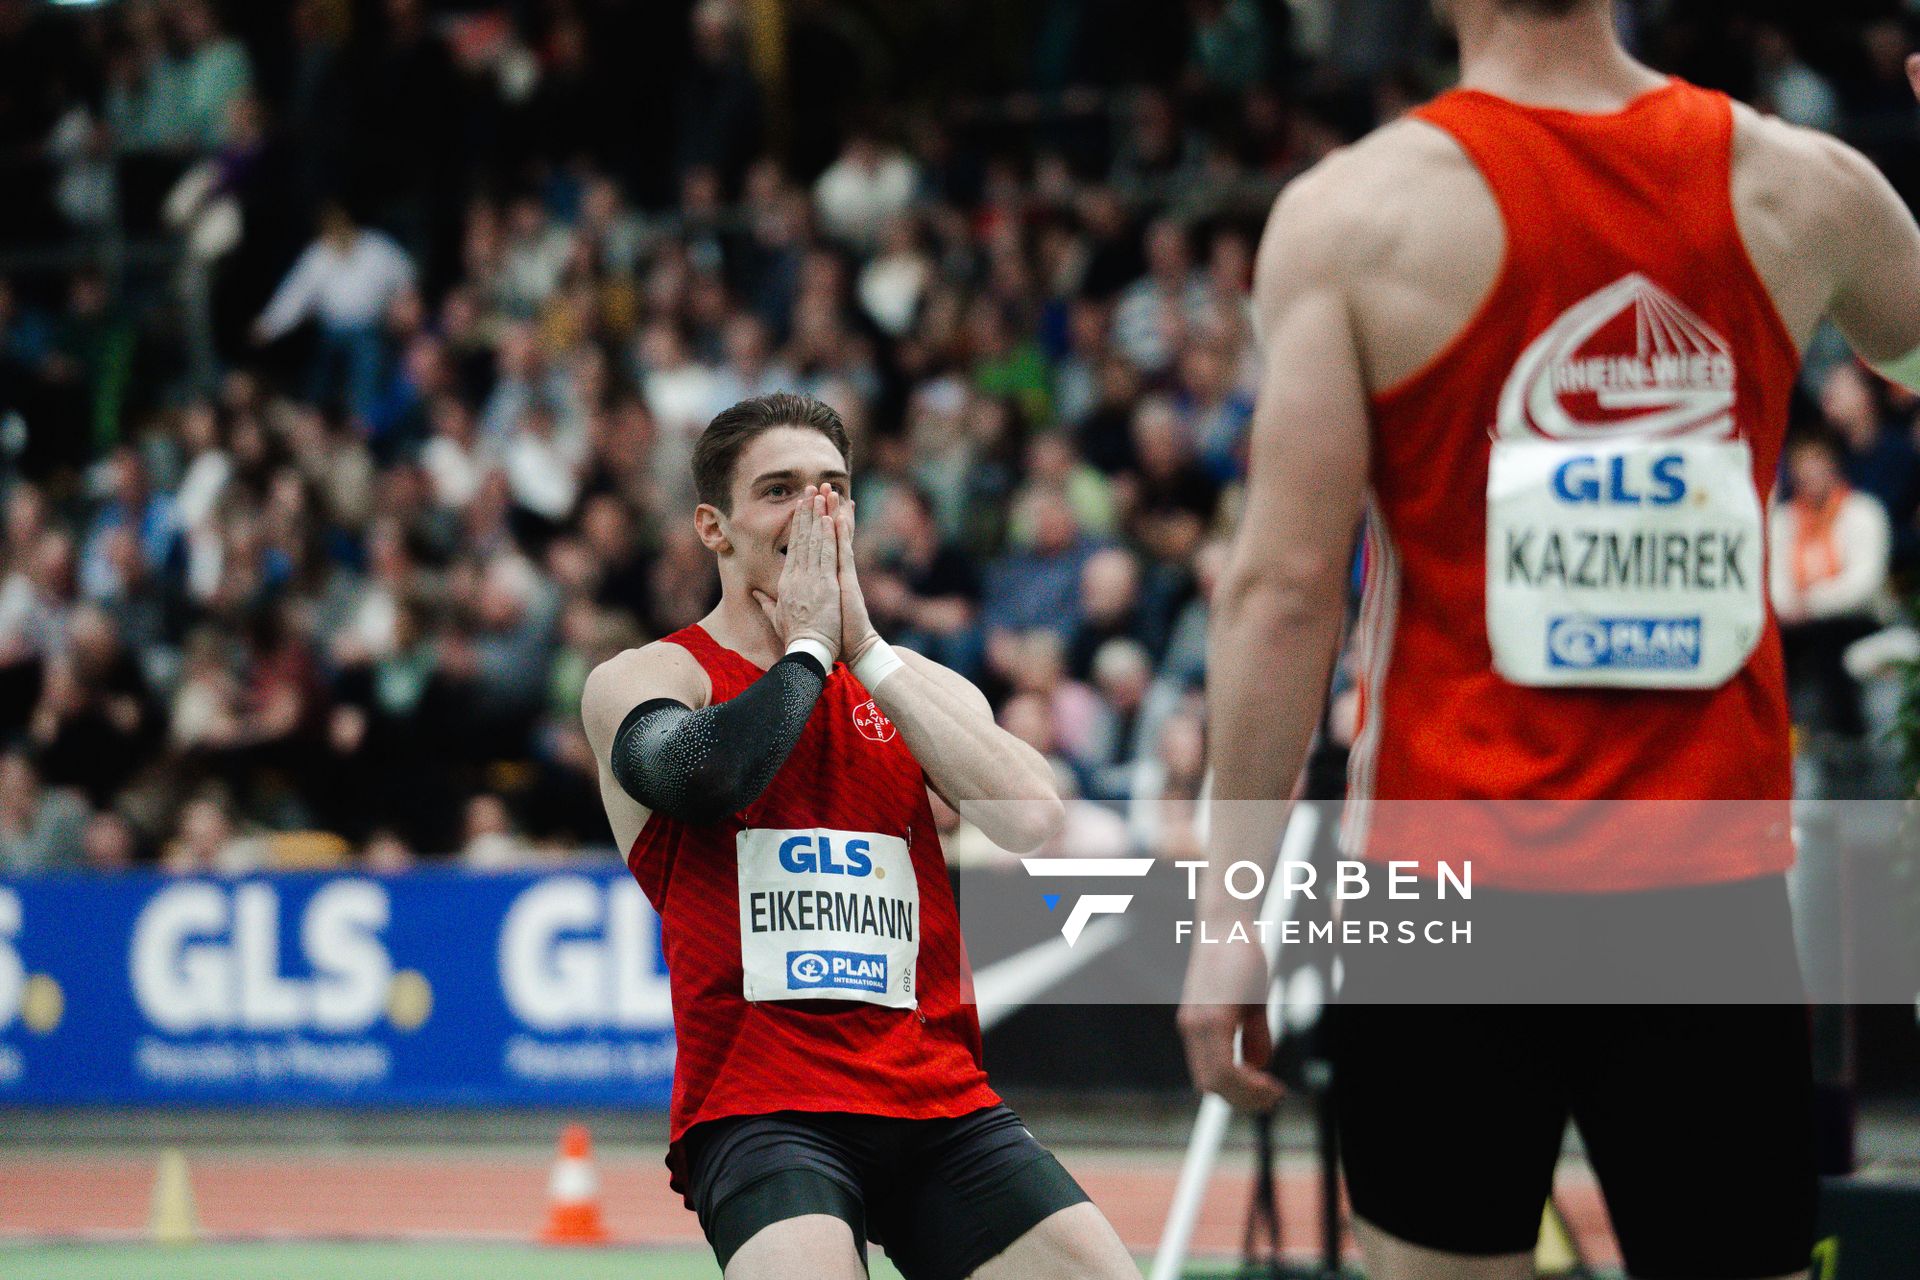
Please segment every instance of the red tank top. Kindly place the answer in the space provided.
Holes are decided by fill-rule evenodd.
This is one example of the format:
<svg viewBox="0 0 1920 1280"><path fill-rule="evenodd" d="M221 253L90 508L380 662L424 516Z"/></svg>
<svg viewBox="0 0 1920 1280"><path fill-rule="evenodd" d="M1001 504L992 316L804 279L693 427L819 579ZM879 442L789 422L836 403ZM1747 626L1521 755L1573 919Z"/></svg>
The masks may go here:
<svg viewBox="0 0 1920 1280"><path fill-rule="evenodd" d="M1764 597L1764 532L1734 576L1759 573L1742 637L1752 650L1721 684L1699 688L1541 687L1504 678L1488 621L1489 582L1540 586L1542 542L1518 531L1500 551L1490 544L1489 474L1496 440L1557 442L1571 465L1542 486L1543 501L1569 500L1567 539L1552 538L1551 584L1726 582L1725 545L1676 544L1677 563L1653 540L1582 532L1579 501L1660 503L1679 496L1643 473L1629 479L1606 457L1574 458L1585 443L1635 449L1746 448L1759 511L1765 511L1782 444L1799 355L1741 241L1731 201L1732 110L1726 97L1676 80L1605 116L1530 108L1478 91L1451 91L1414 112L1458 142L1491 189L1506 229L1505 258L1491 293L1462 332L1422 370L1372 399L1371 487L1364 590L1356 652L1362 717L1350 763L1349 852L1423 864L1472 851L1474 883L1522 889L1601 892L1717 882L1781 871L1791 863L1789 725L1779 633ZM1699 633L1636 618L1542 618L1537 646L1505 651L1553 676L1569 665L1651 668L1698 658ZM1571 805L1593 800L1661 803L1628 806Z"/></svg>
<svg viewBox="0 0 1920 1280"><path fill-rule="evenodd" d="M921 769L899 734L843 663L836 663L791 755L760 798L724 822L698 827L653 812L627 855L629 868L661 918L678 1048L671 1104L669 1165L676 1189L685 1190L679 1142L689 1127L706 1120L784 1110L845 1112L904 1118L953 1117L999 1102L982 1068L981 1037L951 888ZM740 863L757 832L772 833L777 856L797 866L871 870L878 857L854 839L903 842L917 892L917 920L840 911L832 923L852 936L910 933L917 946L917 972L910 978L916 1007L882 1007L849 999L747 999L743 961ZM697 623L665 638L690 651L710 677L715 704L733 698L764 673L742 655L722 647ZM771 924L811 925L836 908L825 897L750 893L749 933ZM830 983L825 966L869 949L856 944L837 951L821 947L792 949L799 982ZM861 990L861 971L877 962L854 960L849 989ZM795 883L833 883L833 878L801 877Z"/></svg>

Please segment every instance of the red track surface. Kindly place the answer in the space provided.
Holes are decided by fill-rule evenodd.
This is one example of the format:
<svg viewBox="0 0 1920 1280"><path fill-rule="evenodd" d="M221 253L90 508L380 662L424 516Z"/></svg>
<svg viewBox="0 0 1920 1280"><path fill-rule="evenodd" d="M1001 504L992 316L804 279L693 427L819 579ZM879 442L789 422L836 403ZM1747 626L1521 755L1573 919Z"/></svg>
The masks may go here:
<svg viewBox="0 0 1920 1280"><path fill-rule="evenodd" d="M215 1151L188 1154L201 1227L213 1236L366 1238L447 1237L529 1240L543 1219L548 1162L525 1153L317 1154L238 1155ZM144 1233L156 1164L147 1158L0 1154L0 1236L137 1237ZM1148 1253L1157 1242L1177 1176L1178 1158L1165 1153L1067 1152L1062 1157L1134 1250ZM618 1243L698 1246L702 1240L696 1221L668 1188L659 1158L622 1152L599 1159L606 1222ZM1192 1243L1195 1255L1232 1254L1240 1248L1251 1180L1240 1157L1232 1157L1214 1178ZM1312 1252L1318 1249L1318 1182L1313 1170L1289 1161L1280 1193L1288 1252ZM1618 1260L1602 1206L1589 1179L1562 1175L1561 1202L1590 1261L1614 1265Z"/></svg>

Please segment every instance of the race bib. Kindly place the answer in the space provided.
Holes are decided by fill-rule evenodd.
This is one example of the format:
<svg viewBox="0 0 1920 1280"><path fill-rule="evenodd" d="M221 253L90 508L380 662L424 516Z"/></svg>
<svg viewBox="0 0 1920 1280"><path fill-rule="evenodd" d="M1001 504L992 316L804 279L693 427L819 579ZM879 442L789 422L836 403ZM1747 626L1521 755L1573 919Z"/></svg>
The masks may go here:
<svg viewBox="0 0 1920 1280"><path fill-rule="evenodd" d="M817 828L741 830L737 838L741 947L745 999L756 1002L819 999L852 1000L903 1009L917 1006L915 980L920 922L918 889L907 842L896 836Z"/></svg>
<svg viewBox="0 0 1920 1280"><path fill-rule="evenodd" d="M1752 481L1750 450L1744 441L1680 439L1579 443L1530 438L1493 442L1487 494L1487 625L1495 670L1511 683L1540 687L1710 688L1723 684L1738 672L1759 642L1765 619L1761 506Z"/></svg>

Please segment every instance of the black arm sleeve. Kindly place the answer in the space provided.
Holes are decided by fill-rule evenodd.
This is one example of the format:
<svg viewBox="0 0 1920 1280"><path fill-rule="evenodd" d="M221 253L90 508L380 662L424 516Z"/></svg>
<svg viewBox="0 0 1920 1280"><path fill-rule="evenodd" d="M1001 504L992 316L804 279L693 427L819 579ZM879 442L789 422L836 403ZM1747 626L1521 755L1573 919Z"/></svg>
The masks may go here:
<svg viewBox="0 0 1920 1280"><path fill-rule="evenodd" d="M652 699L635 707L624 719L614 739L610 761L613 775L628 794L651 809L688 823L709 824L734 814L759 797L787 759L825 685L825 670L811 654L787 654L737 697L696 711L671 698Z"/></svg>

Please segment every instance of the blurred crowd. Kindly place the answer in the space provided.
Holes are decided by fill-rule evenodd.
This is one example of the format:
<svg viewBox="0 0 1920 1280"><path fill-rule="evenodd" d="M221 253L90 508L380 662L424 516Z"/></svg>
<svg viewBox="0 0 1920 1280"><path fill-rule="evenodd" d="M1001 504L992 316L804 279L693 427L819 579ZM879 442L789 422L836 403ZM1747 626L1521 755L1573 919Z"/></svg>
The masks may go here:
<svg viewBox="0 0 1920 1280"><path fill-rule="evenodd" d="M979 682L1005 726L1047 754L1073 804L1057 852L1191 851L1207 741L1202 691L1208 604L1236 518L1258 370L1248 291L1264 211L1290 175L1445 83L1446 46L1413 5L1224 0L879 5L789 0L783 39L731 0L524 0L520 3L126 0L82 11L0 0L0 156L20 194L0 216L9 271L0 303L0 872L156 864L178 872L342 863L395 871L426 857L503 867L609 845L578 696L594 664L700 618L716 600L716 574L691 525L691 443L715 413L744 397L782 388L820 396L839 409L854 439L861 576L878 627ZM1775 529L1774 584L1804 716L1842 738L1867 733L1848 645L1877 631L1920 548L1917 407L1823 344L1815 350ZM1913 34L1896 20L1778 27L1677 1L1621 7L1644 54L1812 126L1850 133L1900 179L1912 170L1914 107L1899 66ZM1003 857L947 813L955 861ZM1352 708L1338 678L1328 747L1350 733Z"/></svg>

